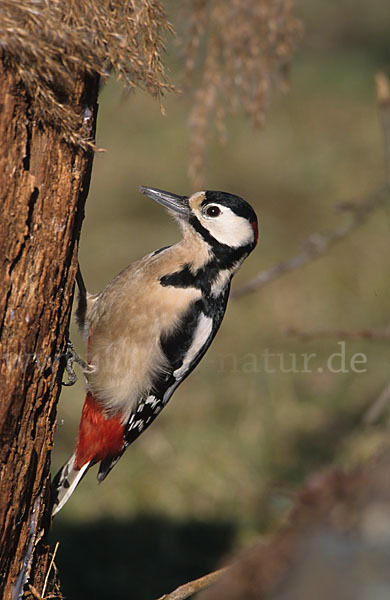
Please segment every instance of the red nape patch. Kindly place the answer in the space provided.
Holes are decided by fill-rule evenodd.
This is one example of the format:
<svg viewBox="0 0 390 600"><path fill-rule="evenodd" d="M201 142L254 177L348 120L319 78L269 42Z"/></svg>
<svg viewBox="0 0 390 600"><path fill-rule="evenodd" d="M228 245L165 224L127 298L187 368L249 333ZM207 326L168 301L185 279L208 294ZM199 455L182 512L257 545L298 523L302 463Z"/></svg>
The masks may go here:
<svg viewBox="0 0 390 600"><path fill-rule="evenodd" d="M257 244L258 240L258 225L257 221L251 221L251 225L254 233L255 240L255 244Z"/></svg>
<svg viewBox="0 0 390 600"><path fill-rule="evenodd" d="M124 427L121 423L119 415L111 418L106 418L101 407L88 391L85 399L79 429L79 435L76 450L76 459L74 467L76 470L80 469L83 465L93 459L99 461L103 459L107 456L116 456L121 452L124 442L123 437Z"/></svg>

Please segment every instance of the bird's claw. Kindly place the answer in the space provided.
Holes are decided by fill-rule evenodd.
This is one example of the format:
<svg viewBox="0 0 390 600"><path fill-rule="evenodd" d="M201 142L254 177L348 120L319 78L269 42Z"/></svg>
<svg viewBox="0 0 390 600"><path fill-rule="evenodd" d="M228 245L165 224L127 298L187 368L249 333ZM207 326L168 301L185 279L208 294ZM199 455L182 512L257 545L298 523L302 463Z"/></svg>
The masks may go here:
<svg viewBox="0 0 390 600"><path fill-rule="evenodd" d="M68 377L68 381L62 381L62 386L72 386L77 382L78 378L74 369L73 364L75 362L79 364L83 368L84 372L88 370L88 366L86 362L75 352L72 342L68 339L65 355L65 369Z"/></svg>

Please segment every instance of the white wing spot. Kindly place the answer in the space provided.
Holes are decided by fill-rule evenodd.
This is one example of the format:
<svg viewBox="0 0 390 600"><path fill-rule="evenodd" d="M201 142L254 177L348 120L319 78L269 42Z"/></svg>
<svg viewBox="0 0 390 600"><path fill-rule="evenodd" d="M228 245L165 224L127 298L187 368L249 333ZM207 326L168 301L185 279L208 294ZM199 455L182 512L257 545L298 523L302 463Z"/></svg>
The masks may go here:
<svg viewBox="0 0 390 600"><path fill-rule="evenodd" d="M150 405L153 410L159 403L161 401L153 395L151 395L145 400L145 404L146 404Z"/></svg>

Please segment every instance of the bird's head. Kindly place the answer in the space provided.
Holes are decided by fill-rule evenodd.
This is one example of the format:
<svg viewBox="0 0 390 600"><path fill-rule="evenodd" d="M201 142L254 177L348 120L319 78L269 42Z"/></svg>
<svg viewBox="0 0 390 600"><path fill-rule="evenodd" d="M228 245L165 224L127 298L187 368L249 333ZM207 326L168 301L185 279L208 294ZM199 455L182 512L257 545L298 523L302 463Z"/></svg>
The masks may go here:
<svg viewBox="0 0 390 600"><path fill-rule="evenodd" d="M230 253L247 255L253 250L257 243L258 237L258 223L256 214L250 205L240 197L229 193L218 191L202 191L189 196L181 196L155 188L141 186L139 190L164 206L183 224L184 232L190 226L211 248L216 255L230 254Z"/></svg>

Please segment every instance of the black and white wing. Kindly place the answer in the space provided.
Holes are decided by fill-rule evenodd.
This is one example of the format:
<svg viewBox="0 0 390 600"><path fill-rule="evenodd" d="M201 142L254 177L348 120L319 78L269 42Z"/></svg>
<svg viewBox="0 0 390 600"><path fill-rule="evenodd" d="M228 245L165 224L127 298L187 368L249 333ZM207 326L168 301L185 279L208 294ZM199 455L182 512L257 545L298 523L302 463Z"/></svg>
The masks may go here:
<svg viewBox="0 0 390 600"><path fill-rule="evenodd" d="M192 372L206 352L217 332L224 316L229 293L228 287L223 294L209 301L203 298L192 305L190 309L183 319L180 327L171 335L161 338L160 342L164 353L168 359L169 368L155 376L149 395L140 399L130 416L126 426L125 435L125 446L122 452L151 424L167 403L178 386ZM98 477L99 481L103 480L119 459L121 455L114 458L108 457L101 462Z"/></svg>

